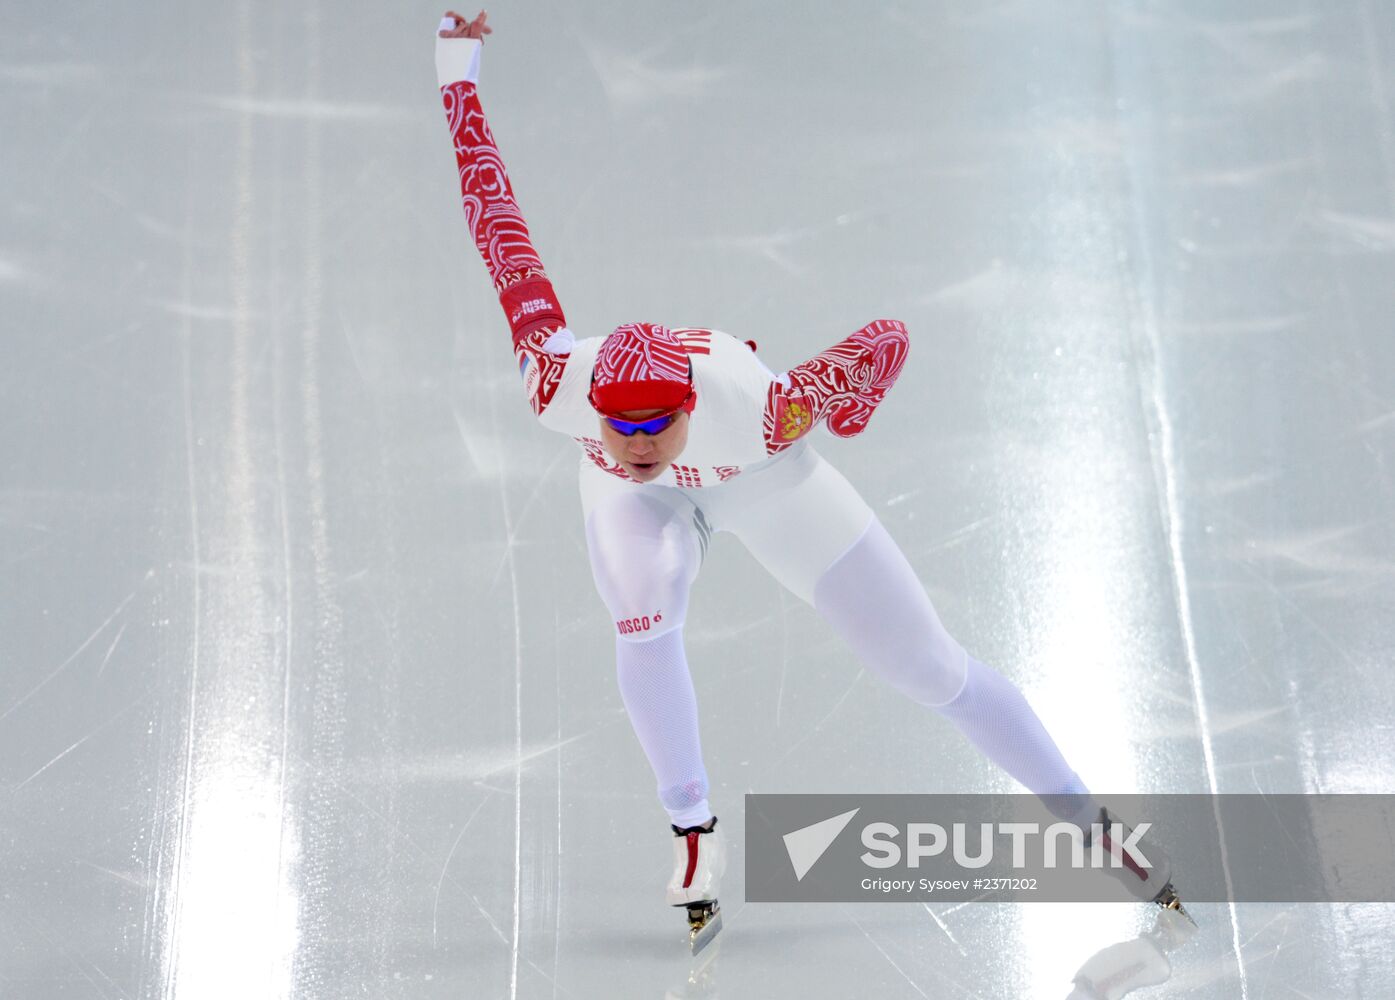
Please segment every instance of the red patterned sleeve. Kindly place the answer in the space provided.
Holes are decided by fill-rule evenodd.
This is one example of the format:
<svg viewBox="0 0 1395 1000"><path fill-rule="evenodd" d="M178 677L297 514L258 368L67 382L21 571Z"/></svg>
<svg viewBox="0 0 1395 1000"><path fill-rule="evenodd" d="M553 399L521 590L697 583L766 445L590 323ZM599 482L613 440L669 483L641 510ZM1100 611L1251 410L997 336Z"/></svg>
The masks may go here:
<svg viewBox="0 0 1395 1000"><path fill-rule="evenodd" d="M541 413L556 390L569 354L569 337L554 337L565 325L565 317L530 236L481 105L473 77L478 58L477 52L468 79L442 80L441 93L458 165L463 211L473 239L487 267L511 329L516 359L535 413ZM461 44L471 44L459 39L438 41L438 68L443 65L443 47L449 63L463 66Z"/></svg>
<svg viewBox="0 0 1395 1000"><path fill-rule="evenodd" d="M822 420L837 437L852 437L864 431L873 411L878 407L898 377L908 355L909 341L904 323L894 320L878 320L781 376L769 387L763 421L767 453L776 454L800 439Z"/></svg>

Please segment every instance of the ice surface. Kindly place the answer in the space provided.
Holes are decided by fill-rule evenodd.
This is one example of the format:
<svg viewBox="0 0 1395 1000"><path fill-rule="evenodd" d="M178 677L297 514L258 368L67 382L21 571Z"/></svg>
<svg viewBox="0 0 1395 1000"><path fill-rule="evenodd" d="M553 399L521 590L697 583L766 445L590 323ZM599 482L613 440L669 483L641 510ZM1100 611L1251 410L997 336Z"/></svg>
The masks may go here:
<svg viewBox="0 0 1395 1000"><path fill-rule="evenodd" d="M662 906L670 834L614 684L610 626L590 580L577 508L575 447L530 420L495 299L464 226L432 68L434 8L241 1L226 5L12 5L0 18L0 831L0 982L7 997L40 998L827 997L1065 998L1077 969L1153 926L1144 909L1072 906L745 906L736 851L719 947L690 971L683 916ZM1024 688L1084 778L1102 792L1395 792L1395 522L1395 11L1389 4L1041 2L709 5L550 2L494 7L481 92L520 199L574 329L587 336L636 319L716 327L753 340L778 371L882 315L908 322L914 349L901 381L864 437L823 446L901 541L953 633ZM823 623L720 535L698 583L687 629L716 809L739 846L743 792L1011 790L949 727L863 674ZM1168 997L1385 997L1395 976L1391 906L1197 906L1198 934L1171 952Z"/></svg>

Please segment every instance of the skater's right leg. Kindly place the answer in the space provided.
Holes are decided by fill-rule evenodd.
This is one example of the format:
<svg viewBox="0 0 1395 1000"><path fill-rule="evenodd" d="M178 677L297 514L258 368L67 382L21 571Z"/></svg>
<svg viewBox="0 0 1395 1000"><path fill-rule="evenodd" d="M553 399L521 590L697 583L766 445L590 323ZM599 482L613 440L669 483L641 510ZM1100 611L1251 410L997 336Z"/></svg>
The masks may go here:
<svg viewBox="0 0 1395 1000"><path fill-rule="evenodd" d="M673 832L674 870L664 892L668 904L686 908L693 952L705 946L720 929L718 899L725 862L724 835L708 803L708 780L702 758L696 699L684 650L683 631L690 587L700 566L708 531L703 515L678 489L630 487L584 471L582 485L588 547L595 583L616 624L616 658L619 687L631 724L656 776L660 801L669 815Z"/></svg>
<svg viewBox="0 0 1395 1000"><path fill-rule="evenodd" d="M588 495L583 483L587 505L586 532L594 579L615 623L617 679L629 719L656 776L659 797L673 824L683 829L707 823L713 816L707 801L708 781L702 758L696 700L682 639L690 586L701 564L703 540L692 505L668 491L596 484Z"/></svg>
<svg viewBox="0 0 1395 1000"><path fill-rule="evenodd" d="M630 721L657 778L659 797L674 826L685 828L706 824L713 816L707 800L708 780L701 754L696 699L684 651L681 628L675 628L654 639L635 641L620 636L616 642L618 683Z"/></svg>

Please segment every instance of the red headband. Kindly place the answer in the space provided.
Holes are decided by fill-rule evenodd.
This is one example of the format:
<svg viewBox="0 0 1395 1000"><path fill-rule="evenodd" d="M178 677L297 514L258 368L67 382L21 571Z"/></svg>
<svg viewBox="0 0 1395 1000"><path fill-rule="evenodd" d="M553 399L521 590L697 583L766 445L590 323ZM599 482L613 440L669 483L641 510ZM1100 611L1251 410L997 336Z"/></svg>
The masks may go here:
<svg viewBox="0 0 1395 1000"><path fill-rule="evenodd" d="M653 409L667 411L682 407L691 413L693 392L689 359L681 343L667 328L657 324L635 323L618 327L603 342L596 358L589 399L593 408L604 415L615 416L629 411Z"/></svg>

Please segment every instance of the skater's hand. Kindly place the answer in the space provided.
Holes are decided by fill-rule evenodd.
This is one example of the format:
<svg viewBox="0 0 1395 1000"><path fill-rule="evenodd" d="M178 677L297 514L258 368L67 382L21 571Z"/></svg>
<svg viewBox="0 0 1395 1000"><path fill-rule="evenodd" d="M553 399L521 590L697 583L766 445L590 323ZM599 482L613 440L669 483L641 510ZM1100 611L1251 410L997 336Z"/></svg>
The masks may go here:
<svg viewBox="0 0 1395 1000"><path fill-rule="evenodd" d="M454 19L455 27L450 29L442 28L437 35L441 38L469 38L483 41L483 36L493 32L487 24L487 12L482 10L474 19L469 21L454 11L447 11L443 18Z"/></svg>

